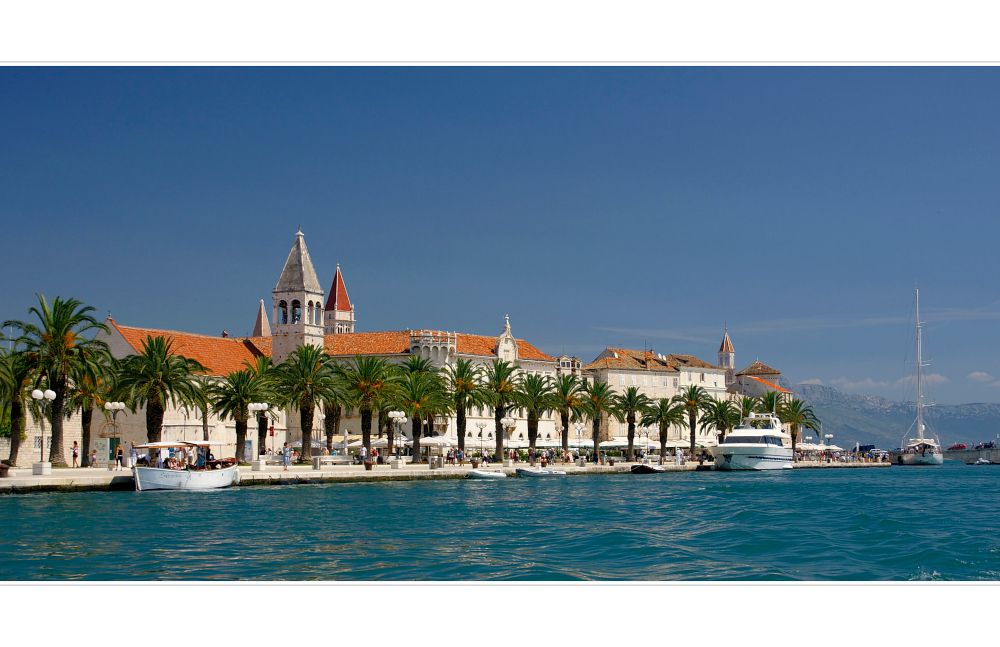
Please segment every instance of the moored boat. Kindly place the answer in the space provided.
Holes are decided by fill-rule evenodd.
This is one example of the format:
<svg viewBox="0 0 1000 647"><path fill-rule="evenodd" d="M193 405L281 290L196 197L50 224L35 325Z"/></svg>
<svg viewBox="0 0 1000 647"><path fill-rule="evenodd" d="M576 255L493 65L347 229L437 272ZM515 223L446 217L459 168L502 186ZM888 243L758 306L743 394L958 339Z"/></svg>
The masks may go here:
<svg viewBox="0 0 1000 647"><path fill-rule="evenodd" d="M786 447L784 443L792 438L783 432L780 421L774 413L761 413L751 412L734 430L727 434L723 442L717 446L708 448L715 460L716 470L777 470L791 467L793 456L791 447Z"/></svg>
<svg viewBox="0 0 1000 647"><path fill-rule="evenodd" d="M922 326L919 320L919 290L916 291L916 420L907 432L908 436L915 427L916 431L915 437L905 438L901 448L901 452L897 458L897 465L942 465L944 458L939 440L931 435L925 435L926 428L923 417L923 410L924 406L922 394Z"/></svg>
<svg viewBox="0 0 1000 647"><path fill-rule="evenodd" d="M527 477L541 477L564 476L567 474L566 472L549 468L517 468L515 471L518 476Z"/></svg>
<svg viewBox="0 0 1000 647"><path fill-rule="evenodd" d="M635 474L656 474L663 473L667 470L661 466L646 464L638 464L631 466L630 473Z"/></svg>
<svg viewBox="0 0 1000 647"><path fill-rule="evenodd" d="M507 478L507 474L499 471L491 471L479 468L470 470L466 474L465 478L472 479L484 479L488 480L493 479L500 479Z"/></svg>
<svg viewBox="0 0 1000 647"><path fill-rule="evenodd" d="M132 467L136 491L157 490L201 490L225 488L233 484L238 477L238 468L235 460L216 461L209 451L210 446L223 444L201 441L163 441L134 446L138 450L144 449L155 451L155 457L145 457L144 463ZM163 457L162 453L174 450L174 456Z"/></svg>

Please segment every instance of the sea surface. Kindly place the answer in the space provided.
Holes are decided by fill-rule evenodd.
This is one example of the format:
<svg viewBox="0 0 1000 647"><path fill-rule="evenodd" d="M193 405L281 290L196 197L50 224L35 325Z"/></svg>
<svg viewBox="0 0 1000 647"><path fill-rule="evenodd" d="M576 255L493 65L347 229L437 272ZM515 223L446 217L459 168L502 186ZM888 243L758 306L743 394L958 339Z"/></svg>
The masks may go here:
<svg viewBox="0 0 1000 647"><path fill-rule="evenodd" d="M596 475L556 479L456 480L230 488L211 492L122 492L44 493L0 497L0 580L711 580L997 580L1000 576L1000 466L967 466L949 461L942 467L909 467L648 475Z"/></svg>

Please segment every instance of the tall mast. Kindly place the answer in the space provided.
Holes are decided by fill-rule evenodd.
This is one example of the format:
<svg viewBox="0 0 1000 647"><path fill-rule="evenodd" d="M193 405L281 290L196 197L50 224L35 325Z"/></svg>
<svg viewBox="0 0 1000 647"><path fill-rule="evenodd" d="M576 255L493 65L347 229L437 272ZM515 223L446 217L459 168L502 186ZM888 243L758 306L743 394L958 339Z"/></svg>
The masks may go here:
<svg viewBox="0 0 1000 647"><path fill-rule="evenodd" d="M916 361L917 365L916 378L917 423L918 437L922 441L924 437L923 435L922 408L921 377L922 354L921 347L921 324L919 314L919 290L916 288Z"/></svg>

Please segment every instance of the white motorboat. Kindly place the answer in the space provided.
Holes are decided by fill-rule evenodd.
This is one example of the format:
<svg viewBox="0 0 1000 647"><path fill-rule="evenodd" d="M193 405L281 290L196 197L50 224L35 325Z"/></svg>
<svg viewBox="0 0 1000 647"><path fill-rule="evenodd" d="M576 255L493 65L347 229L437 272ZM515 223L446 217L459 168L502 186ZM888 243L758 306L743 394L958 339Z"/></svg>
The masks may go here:
<svg viewBox="0 0 1000 647"><path fill-rule="evenodd" d="M527 477L542 477L565 476L567 472L548 468L517 468L515 471L518 476Z"/></svg>
<svg viewBox="0 0 1000 647"><path fill-rule="evenodd" d="M708 448L715 460L716 470L773 470L791 468L793 456L791 447L784 444L792 438L783 432L780 421L774 413L761 413L751 412L734 430L727 434L723 442L717 446Z"/></svg>
<svg viewBox="0 0 1000 647"><path fill-rule="evenodd" d="M922 395L922 334L921 323L919 319L919 289L916 293L916 420L907 432L901 447L901 452L897 458L897 464L902 465L942 465L944 457L939 439L925 435L926 428L923 418L923 411L924 405ZM916 431L916 436L908 436L915 427Z"/></svg>
<svg viewBox="0 0 1000 647"><path fill-rule="evenodd" d="M981 457L972 465L991 465L992 463L991 461L985 458Z"/></svg>
<svg viewBox="0 0 1000 647"><path fill-rule="evenodd" d="M163 441L134 446L138 450L153 450L154 456L148 459L146 465L137 465L132 467L136 491L157 490L203 490L230 487L238 478L238 469L235 459L212 460L208 451L210 446L223 444L201 441ZM176 457L163 461L158 456L160 451L181 450Z"/></svg>
<svg viewBox="0 0 1000 647"><path fill-rule="evenodd" d="M467 473L465 478L474 479L500 479L507 478L507 474L499 471L491 471L483 469L472 469Z"/></svg>

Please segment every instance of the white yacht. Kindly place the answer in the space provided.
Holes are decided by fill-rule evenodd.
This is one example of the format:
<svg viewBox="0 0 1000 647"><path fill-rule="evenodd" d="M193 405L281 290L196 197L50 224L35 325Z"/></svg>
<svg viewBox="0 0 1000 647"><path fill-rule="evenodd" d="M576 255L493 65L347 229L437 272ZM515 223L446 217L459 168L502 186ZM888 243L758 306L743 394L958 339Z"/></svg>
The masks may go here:
<svg viewBox="0 0 1000 647"><path fill-rule="evenodd" d="M919 315L919 290L916 290L916 420L907 432L901 445L901 452L897 458L897 464L902 465L943 465L943 458L940 442L933 434L925 435L926 429L923 418L922 379L922 333ZM915 436L910 434L915 429Z"/></svg>
<svg viewBox="0 0 1000 647"><path fill-rule="evenodd" d="M224 443L211 443L203 441L161 441L134 446L138 450L150 450L151 456L142 457L139 464L132 467L136 490L141 491L162 489L181 490L203 490L229 487L239 477L236 459L213 460L209 451L210 445L220 445ZM163 455L173 449L174 456L163 460Z"/></svg>
<svg viewBox="0 0 1000 647"><path fill-rule="evenodd" d="M727 434L723 442L717 446L708 448L715 460L716 470L764 470L791 469L793 456L791 446L785 446L785 441L790 441L791 437L783 432L780 421L774 413L749 413L734 430Z"/></svg>

